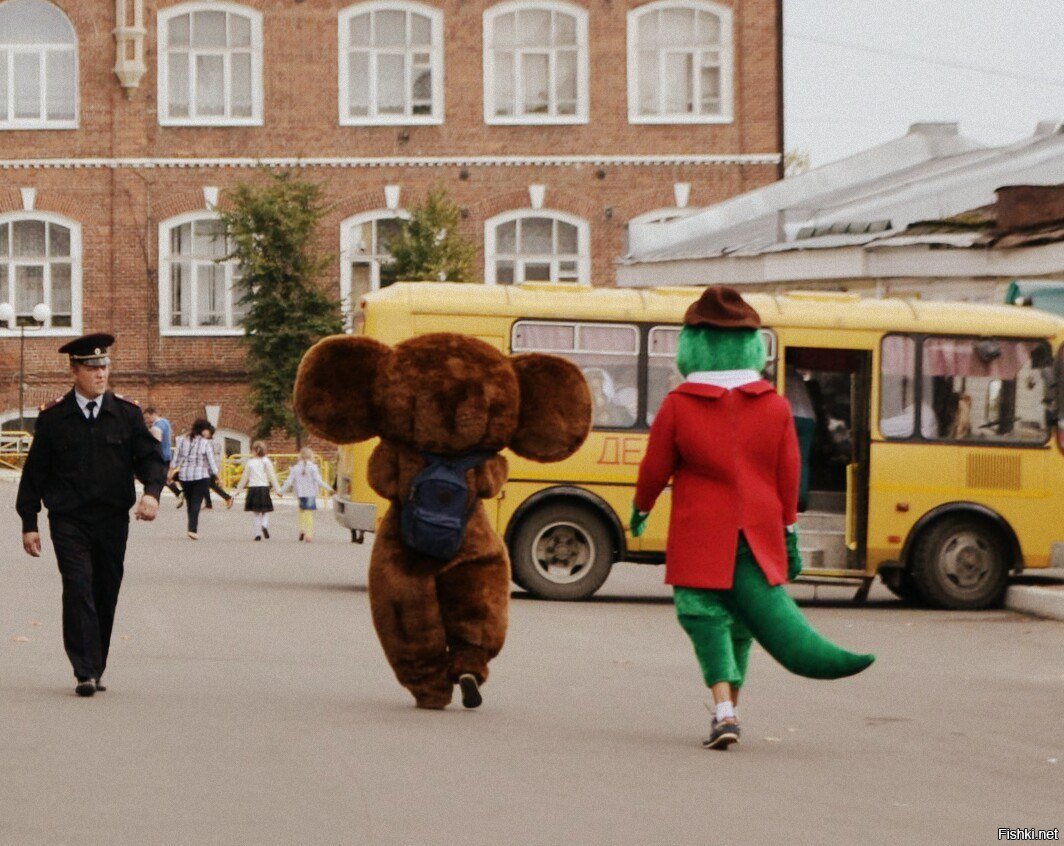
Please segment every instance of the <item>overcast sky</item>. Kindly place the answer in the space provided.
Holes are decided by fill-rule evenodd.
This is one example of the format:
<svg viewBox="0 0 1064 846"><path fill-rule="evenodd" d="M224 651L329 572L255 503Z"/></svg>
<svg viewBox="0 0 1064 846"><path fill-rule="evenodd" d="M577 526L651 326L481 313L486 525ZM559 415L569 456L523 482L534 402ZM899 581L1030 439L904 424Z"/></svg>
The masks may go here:
<svg viewBox="0 0 1064 846"><path fill-rule="evenodd" d="M784 0L785 148L809 151L814 167L904 134L910 123L921 121L957 121L962 134L989 145L1008 142L1032 133L1038 120L1064 119L1064 0Z"/></svg>

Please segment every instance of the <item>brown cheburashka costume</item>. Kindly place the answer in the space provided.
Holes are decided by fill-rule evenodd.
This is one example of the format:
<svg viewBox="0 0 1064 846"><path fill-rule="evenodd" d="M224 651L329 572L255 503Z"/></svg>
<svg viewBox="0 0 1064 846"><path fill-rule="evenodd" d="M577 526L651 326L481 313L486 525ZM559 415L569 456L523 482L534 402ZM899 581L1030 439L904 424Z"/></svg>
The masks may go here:
<svg viewBox="0 0 1064 846"><path fill-rule="evenodd" d="M452 333L434 333L407 340L392 348L366 337L334 336L317 343L303 358L296 381L295 408L308 431L340 444L381 437L367 465L369 484L391 504L380 523L370 562L369 593L374 624L385 653L400 683L410 690L420 708L444 708L450 703L454 685L462 678L463 702L471 708L480 703L476 687L487 679L489 661L501 650L506 634L510 579L509 557L480 500L498 496L509 471L505 457L496 454L466 472L469 517L461 547L453 558L443 560L418 553L403 543L399 513L410 495L412 479L428 464L423 453L457 456L480 450L492 452L508 447L517 455L540 462L560 461L574 453L587 437L591 420L591 397L579 367L560 357L538 354L506 356L482 340Z"/></svg>

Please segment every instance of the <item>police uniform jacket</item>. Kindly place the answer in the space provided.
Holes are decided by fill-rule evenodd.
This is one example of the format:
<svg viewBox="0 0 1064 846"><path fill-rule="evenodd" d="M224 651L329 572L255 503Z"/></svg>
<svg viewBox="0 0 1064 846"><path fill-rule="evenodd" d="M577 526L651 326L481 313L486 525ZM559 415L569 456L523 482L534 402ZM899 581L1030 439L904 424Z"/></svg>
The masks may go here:
<svg viewBox="0 0 1064 846"><path fill-rule="evenodd" d="M16 508L22 520L23 532L36 532L41 501L51 514L71 517L86 516L99 511L126 512L135 504L134 474L143 484L145 494L158 498L165 482L166 468L158 443L148 430L139 407L109 391L102 395L96 420L90 424L71 390L55 404L41 411L37 420L33 441L25 463L17 496Z"/></svg>

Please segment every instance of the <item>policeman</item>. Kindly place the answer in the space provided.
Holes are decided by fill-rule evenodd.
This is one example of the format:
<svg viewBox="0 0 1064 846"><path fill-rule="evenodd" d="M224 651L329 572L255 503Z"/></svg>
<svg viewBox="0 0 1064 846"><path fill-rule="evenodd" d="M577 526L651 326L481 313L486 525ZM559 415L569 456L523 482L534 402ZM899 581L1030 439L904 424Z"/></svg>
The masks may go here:
<svg viewBox="0 0 1064 846"><path fill-rule="evenodd" d="M23 544L27 554L38 558L42 552L37 517L43 503L48 510L50 532L62 579L64 645L76 677L75 693L85 697L106 689L99 682L105 670L124 561L129 525L129 510L135 503L134 475L144 484L144 493L136 507L135 518L150 521L156 517L160 493L167 470L157 442L146 427L140 407L107 390L110 365L108 350L115 337L97 332L62 345L58 352L68 354L74 383L72 390L41 410L17 494L16 508L22 520Z"/></svg>

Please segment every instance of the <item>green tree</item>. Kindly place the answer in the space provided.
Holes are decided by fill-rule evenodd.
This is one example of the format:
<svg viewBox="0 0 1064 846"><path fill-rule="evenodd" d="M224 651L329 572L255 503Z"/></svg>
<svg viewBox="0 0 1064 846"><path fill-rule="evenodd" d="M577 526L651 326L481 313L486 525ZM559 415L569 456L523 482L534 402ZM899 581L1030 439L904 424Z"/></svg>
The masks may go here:
<svg viewBox="0 0 1064 846"><path fill-rule="evenodd" d="M255 184L241 183L228 192L228 209L220 213L229 242L230 258L235 258L241 266L243 294L239 302L246 307L244 340L251 389L250 404L259 421L255 437L267 437L272 430L282 430L302 443L303 431L290 403L297 369L303 353L320 338L343 331L339 301L329 297L317 282L333 258L318 252L317 227L325 211L321 186L290 172L268 172L266 181Z"/></svg>
<svg viewBox="0 0 1064 846"><path fill-rule="evenodd" d="M394 260L381 267L382 283L387 285L397 281L439 281L462 282L472 281L476 248L460 232L461 211L442 186L437 185L430 192L423 203L413 209L409 220L403 222L402 228L388 246Z"/></svg>

